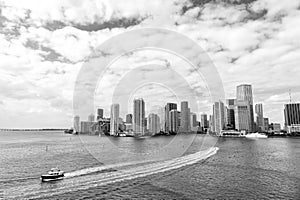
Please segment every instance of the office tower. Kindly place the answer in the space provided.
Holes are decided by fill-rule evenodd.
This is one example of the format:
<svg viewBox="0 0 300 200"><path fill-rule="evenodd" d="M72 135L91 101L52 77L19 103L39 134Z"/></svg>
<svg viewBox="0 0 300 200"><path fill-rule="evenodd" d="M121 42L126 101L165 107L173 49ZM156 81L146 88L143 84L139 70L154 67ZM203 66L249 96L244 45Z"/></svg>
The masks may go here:
<svg viewBox="0 0 300 200"><path fill-rule="evenodd" d="M263 131L265 130L264 125L263 109L263 105L261 104L257 104L255 105L256 121L256 126L258 131Z"/></svg>
<svg viewBox="0 0 300 200"><path fill-rule="evenodd" d="M177 110L177 104L173 103L167 103L167 105L165 107L165 125L164 129L167 133L170 129L169 128L170 125L169 122L169 112L174 109Z"/></svg>
<svg viewBox="0 0 300 200"><path fill-rule="evenodd" d="M160 132L160 119L158 115L153 113L149 114L148 118L149 133L152 135L156 134Z"/></svg>
<svg viewBox="0 0 300 200"><path fill-rule="evenodd" d="M285 122L285 126L299 125L300 123L300 103L291 103L289 104L285 104L284 107L284 114Z"/></svg>
<svg viewBox="0 0 300 200"><path fill-rule="evenodd" d="M214 125L213 123L214 129L214 130L217 134L221 133L221 132L225 127L225 112L224 103L221 101L217 101L219 102L215 102L213 108L213 117Z"/></svg>
<svg viewBox="0 0 300 200"><path fill-rule="evenodd" d="M209 118L209 128L211 132L215 132L214 127L214 122L213 115L210 115ZM214 109L214 104L213 106L213 111Z"/></svg>
<svg viewBox="0 0 300 200"><path fill-rule="evenodd" d="M190 130L190 110L188 106L188 102L187 101L183 101L182 103L181 101L181 120L180 125L181 123L180 130L183 132L189 132Z"/></svg>
<svg viewBox="0 0 300 200"><path fill-rule="evenodd" d="M80 124L80 131L78 132L82 133L86 133L84 134L90 133L92 132L92 128L91 130L93 123L94 122L88 121L81 121Z"/></svg>
<svg viewBox="0 0 300 200"><path fill-rule="evenodd" d="M235 129L235 113L236 99L227 99L226 102L227 109L226 110L226 118L228 118L224 121L226 121L226 125L229 129L230 126L231 129Z"/></svg>
<svg viewBox="0 0 300 200"><path fill-rule="evenodd" d="M234 114L235 112L235 128L240 131L244 131L251 132L252 129L250 116L249 113L250 107L249 103L241 101L239 102L237 102L237 104L235 107Z"/></svg>
<svg viewBox="0 0 300 200"><path fill-rule="evenodd" d="M237 104L239 104L243 106L245 106L245 104L247 104L249 105L247 109L248 109L248 113L250 122L250 132L253 132L255 128L254 121L253 104L252 86L247 84L244 84L237 86Z"/></svg>
<svg viewBox="0 0 300 200"><path fill-rule="evenodd" d="M207 114L201 114L201 127L204 129L209 127L207 116Z"/></svg>
<svg viewBox="0 0 300 200"><path fill-rule="evenodd" d="M178 133L179 128L178 111L175 109L171 110L169 113L169 118L168 116L169 122L169 129L168 129L170 134L174 134Z"/></svg>
<svg viewBox="0 0 300 200"><path fill-rule="evenodd" d="M190 113L190 123L191 131L197 131L198 129L197 115L194 113Z"/></svg>
<svg viewBox="0 0 300 200"><path fill-rule="evenodd" d="M137 99L134 99L133 114L133 127L135 136L143 136L145 133L145 104L143 99L141 98Z"/></svg>
<svg viewBox="0 0 300 200"><path fill-rule="evenodd" d="M111 105L110 120L110 135L118 135L119 127L119 115L120 109L119 104L113 104Z"/></svg>
<svg viewBox="0 0 300 200"><path fill-rule="evenodd" d="M74 117L74 131L78 133L80 130L80 118L78 115Z"/></svg>
<svg viewBox="0 0 300 200"><path fill-rule="evenodd" d="M126 117L126 123L132 123L132 114L127 114Z"/></svg>
<svg viewBox="0 0 300 200"><path fill-rule="evenodd" d="M103 119L103 114L104 110L99 108L97 110L97 120L102 119Z"/></svg>
<svg viewBox="0 0 300 200"><path fill-rule="evenodd" d="M264 127L265 131L268 131L269 129L269 118L263 118L264 120Z"/></svg>

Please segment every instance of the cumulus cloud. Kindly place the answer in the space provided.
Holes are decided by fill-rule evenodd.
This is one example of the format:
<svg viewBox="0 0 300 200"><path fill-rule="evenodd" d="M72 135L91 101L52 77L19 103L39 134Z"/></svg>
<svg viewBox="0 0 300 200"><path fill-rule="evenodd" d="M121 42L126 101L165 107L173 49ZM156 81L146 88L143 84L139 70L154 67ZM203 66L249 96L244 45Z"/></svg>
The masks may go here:
<svg viewBox="0 0 300 200"><path fill-rule="evenodd" d="M94 52L100 44L109 38L125 31L143 27L164 27L182 33L197 42L207 53L214 62L222 79L227 99L235 96L235 86L242 83L252 83L254 90L254 102L263 102L265 106L265 111L272 121L283 123L282 104L287 102L288 91L292 88L294 101L300 101L300 83L297 78L300 73L299 65L300 5L299 1L239 0L198 1L190 0L181 1L177 0L172 1L156 0L152 1L140 0L123 1L119 0L94 0L90 1L66 0L41 1L35 0L21 1L9 0L0 3L0 113L6 113L7 118L15 119L19 127L25 127L24 116L32 121L31 127L56 126L64 127L71 122L72 110L72 99L74 82L82 64L92 56L105 56L106 52ZM131 55L127 57L129 63L137 64L143 64L145 60L149 63L163 65L172 65L176 66L182 64L169 57L161 59L160 55L151 56L145 52L139 55ZM112 71L103 85L103 89L109 89L114 79L123 76L121 71ZM203 84L187 69L179 72L189 77L194 88L203 88ZM2 118L0 119L2 127L12 127L17 126ZM202 103L204 112L209 112L208 106ZM131 68L124 62L120 62L124 67ZM16 114L19 109L23 111L20 115ZM21 105L27 105L22 110ZM206 98L202 102L208 102ZM49 120L39 120L43 118Z"/></svg>

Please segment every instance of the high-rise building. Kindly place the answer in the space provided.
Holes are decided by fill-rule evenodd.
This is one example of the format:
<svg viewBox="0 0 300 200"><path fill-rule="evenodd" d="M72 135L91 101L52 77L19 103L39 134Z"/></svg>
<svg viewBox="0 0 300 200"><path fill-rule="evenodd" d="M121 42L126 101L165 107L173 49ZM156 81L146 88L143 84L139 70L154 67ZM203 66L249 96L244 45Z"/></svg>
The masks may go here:
<svg viewBox="0 0 300 200"><path fill-rule="evenodd" d="M172 109L174 110L169 111L169 133L174 134L178 133L179 127L178 111L176 109Z"/></svg>
<svg viewBox="0 0 300 200"><path fill-rule="evenodd" d="M252 90L252 86L248 84L244 84L237 86L237 104L241 104L243 107L246 103L247 104L249 105L247 106L250 123L250 130L248 131L252 132L255 131L254 117L253 108L253 99Z"/></svg>
<svg viewBox="0 0 300 200"><path fill-rule="evenodd" d="M215 132L214 126L214 122L213 115L210 115L209 118L209 128L211 132ZM214 109L214 104L213 106L213 111Z"/></svg>
<svg viewBox="0 0 300 200"><path fill-rule="evenodd" d="M198 128L197 115L194 113L190 113L190 123L191 131L193 131L193 132L198 130Z"/></svg>
<svg viewBox="0 0 300 200"><path fill-rule="evenodd" d="M240 131L244 131L251 132L252 128L251 121L249 113L250 107L249 103L241 101L238 101L234 111L235 115L235 128Z"/></svg>
<svg viewBox="0 0 300 200"><path fill-rule="evenodd" d="M170 127L169 120L169 112L174 109L177 110L177 104L175 103L167 103L165 107L165 120L164 129L167 133L170 129L168 128Z"/></svg>
<svg viewBox="0 0 300 200"><path fill-rule="evenodd" d="M90 122L94 122L95 121L95 117L94 114L90 114L88 117L88 121Z"/></svg>
<svg viewBox="0 0 300 200"><path fill-rule="evenodd" d="M285 126L299 125L300 123L300 103L289 103L284 105L284 114L285 122Z"/></svg>
<svg viewBox="0 0 300 200"><path fill-rule="evenodd" d="M223 131L225 127L225 112L224 103L221 101L217 101L219 102L215 102L213 106L213 117L214 125L213 123L214 129L214 130L217 134L221 133L222 129Z"/></svg>
<svg viewBox="0 0 300 200"><path fill-rule="evenodd" d="M148 117L149 127L149 133L152 135L156 134L160 132L160 119L158 115L153 113L150 113Z"/></svg>
<svg viewBox="0 0 300 200"><path fill-rule="evenodd" d="M269 118L264 118L264 127L265 131L268 131L269 129Z"/></svg>
<svg viewBox="0 0 300 200"><path fill-rule="evenodd" d="M120 108L119 104L113 104L111 105L110 120L110 135L117 135L119 131L119 123L120 121L119 116Z"/></svg>
<svg viewBox="0 0 300 200"><path fill-rule="evenodd" d="M236 99L227 99L226 102L226 107L227 105L226 112L226 125L229 129L230 126L231 129L235 129L235 113Z"/></svg>
<svg viewBox="0 0 300 200"><path fill-rule="evenodd" d="M145 103L143 99L141 98L137 99L134 99L133 114L133 128L135 136L143 136L145 133Z"/></svg>
<svg viewBox="0 0 300 200"><path fill-rule="evenodd" d="M79 131L80 133L80 118L78 115L74 117L74 131L78 133Z"/></svg>
<svg viewBox="0 0 300 200"><path fill-rule="evenodd" d="M181 101L181 112L180 121L181 119L180 123L181 127L180 125L180 130L183 132L190 132L190 110L188 106L188 102L187 101L183 101L182 103Z"/></svg>
<svg viewBox="0 0 300 200"><path fill-rule="evenodd" d="M132 123L132 114L127 114L126 117L126 123Z"/></svg>
<svg viewBox="0 0 300 200"><path fill-rule="evenodd" d="M261 104L256 104L255 107L256 119L256 123L257 131L265 131L264 123L263 110L263 105Z"/></svg>
<svg viewBox="0 0 300 200"><path fill-rule="evenodd" d="M102 119L103 119L103 114L104 110L99 108L97 110L97 120Z"/></svg>
<svg viewBox="0 0 300 200"><path fill-rule="evenodd" d="M207 114L201 114L201 127L204 129L209 127L207 116Z"/></svg>

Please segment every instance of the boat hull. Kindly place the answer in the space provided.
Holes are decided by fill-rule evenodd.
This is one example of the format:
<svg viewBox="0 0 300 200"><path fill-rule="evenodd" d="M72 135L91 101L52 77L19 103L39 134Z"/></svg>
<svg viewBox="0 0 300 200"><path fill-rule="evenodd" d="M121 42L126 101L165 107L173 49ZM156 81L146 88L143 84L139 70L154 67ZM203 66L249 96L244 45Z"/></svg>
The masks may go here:
<svg viewBox="0 0 300 200"><path fill-rule="evenodd" d="M65 174L61 174L59 175L42 175L41 178L42 181L47 181L58 180L63 179L64 175Z"/></svg>

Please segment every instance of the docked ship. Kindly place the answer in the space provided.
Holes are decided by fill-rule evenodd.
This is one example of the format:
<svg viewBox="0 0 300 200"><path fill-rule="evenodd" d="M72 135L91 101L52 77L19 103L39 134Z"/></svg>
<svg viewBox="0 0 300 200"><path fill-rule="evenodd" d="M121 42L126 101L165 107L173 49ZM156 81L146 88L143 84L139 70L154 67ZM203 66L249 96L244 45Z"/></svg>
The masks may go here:
<svg viewBox="0 0 300 200"><path fill-rule="evenodd" d="M56 167L57 168L53 168L47 173L49 174L42 175L41 178L42 181L46 181L57 180L62 179L64 176L64 171L62 171Z"/></svg>
<svg viewBox="0 0 300 200"><path fill-rule="evenodd" d="M245 133L243 132L238 131L234 130L224 130L217 136L222 137L245 137Z"/></svg>
<svg viewBox="0 0 300 200"><path fill-rule="evenodd" d="M268 138L268 136L262 133L250 133L245 136L247 138L253 139L260 138L264 139Z"/></svg>

